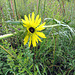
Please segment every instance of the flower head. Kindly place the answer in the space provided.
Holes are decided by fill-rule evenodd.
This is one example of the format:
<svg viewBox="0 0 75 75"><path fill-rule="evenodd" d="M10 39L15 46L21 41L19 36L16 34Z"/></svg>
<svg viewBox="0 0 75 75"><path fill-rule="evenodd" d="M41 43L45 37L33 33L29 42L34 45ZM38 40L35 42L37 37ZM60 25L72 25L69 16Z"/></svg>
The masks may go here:
<svg viewBox="0 0 75 75"><path fill-rule="evenodd" d="M42 26L44 26L46 22L44 22L44 23L40 25L41 19L41 17L40 19L38 14L36 17L36 19L34 19L35 15L33 11L32 16L31 18L29 13L29 19L26 15L24 16L25 20L22 19L23 25L25 27L26 27L28 32L27 33L27 34L24 39L24 46L28 41L28 39L30 39L29 42L29 48L31 44L31 41L34 48L36 45L36 41L38 44L38 39L41 43L42 42L40 38L38 37L45 38L46 38L43 32L39 32L44 29L46 29Z"/></svg>

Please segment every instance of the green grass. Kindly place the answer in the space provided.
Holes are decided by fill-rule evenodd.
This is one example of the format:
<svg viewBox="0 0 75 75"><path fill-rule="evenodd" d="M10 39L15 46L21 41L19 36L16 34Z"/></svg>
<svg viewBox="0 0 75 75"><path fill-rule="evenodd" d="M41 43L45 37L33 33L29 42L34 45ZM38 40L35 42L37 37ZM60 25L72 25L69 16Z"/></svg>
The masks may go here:
<svg viewBox="0 0 75 75"><path fill-rule="evenodd" d="M2 37L0 37L0 75L75 75L75 1L73 0L1 0L0 3L0 36L3 35L7 34L11 34L15 36L11 37L7 35ZM44 39L43 38L41 44L40 41L34 49L31 45L30 49L28 46L28 42L24 47L23 40L26 34L26 28L24 28L21 22L21 19L23 19L25 14L26 15L31 14L33 11L35 14L35 15L39 14L42 20L42 22L46 21L46 26L51 26L49 27L48 27L44 30L43 31L47 38ZM16 34L14 35L14 32L16 32ZM52 26L55 25L57 26ZM13 55L14 57L11 56Z"/></svg>

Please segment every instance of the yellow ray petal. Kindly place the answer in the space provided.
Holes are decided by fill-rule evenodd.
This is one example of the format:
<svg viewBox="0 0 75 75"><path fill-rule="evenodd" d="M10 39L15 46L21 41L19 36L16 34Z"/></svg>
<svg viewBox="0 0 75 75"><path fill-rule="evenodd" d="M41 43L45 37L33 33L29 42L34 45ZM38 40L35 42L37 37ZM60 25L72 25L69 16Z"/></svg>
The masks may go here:
<svg viewBox="0 0 75 75"><path fill-rule="evenodd" d="M23 25L24 27L28 27L24 24Z"/></svg>
<svg viewBox="0 0 75 75"><path fill-rule="evenodd" d="M24 39L24 46L28 41L29 35L27 34Z"/></svg>
<svg viewBox="0 0 75 75"><path fill-rule="evenodd" d="M41 20L41 19L42 18L38 19L38 24L40 24Z"/></svg>
<svg viewBox="0 0 75 75"><path fill-rule="evenodd" d="M30 13L29 15L29 20L31 23Z"/></svg>
<svg viewBox="0 0 75 75"><path fill-rule="evenodd" d="M39 18L39 15L37 15L35 20L35 24L38 20Z"/></svg>
<svg viewBox="0 0 75 75"><path fill-rule="evenodd" d="M36 41L34 35L32 37L32 42L34 48L36 45Z"/></svg>
<svg viewBox="0 0 75 75"><path fill-rule="evenodd" d="M36 23L36 27L40 24L41 20L41 19L42 18L38 19Z"/></svg>
<svg viewBox="0 0 75 75"><path fill-rule="evenodd" d="M30 48L31 42L31 36L30 37L29 46Z"/></svg>
<svg viewBox="0 0 75 75"><path fill-rule="evenodd" d="M37 35L43 38L46 38L45 34L41 32L36 32Z"/></svg>
<svg viewBox="0 0 75 75"><path fill-rule="evenodd" d="M34 36L41 42L42 42L40 38L36 35Z"/></svg>
<svg viewBox="0 0 75 75"><path fill-rule="evenodd" d="M34 36L37 43L38 43L38 39L36 33L35 36Z"/></svg>
<svg viewBox="0 0 75 75"><path fill-rule="evenodd" d="M38 39L36 37L36 41L38 44Z"/></svg>
<svg viewBox="0 0 75 75"><path fill-rule="evenodd" d="M24 16L25 20L28 22L29 22L28 18L25 14Z"/></svg>
<svg viewBox="0 0 75 75"><path fill-rule="evenodd" d="M26 21L22 19L21 19L23 23L26 23Z"/></svg>
<svg viewBox="0 0 75 75"><path fill-rule="evenodd" d="M38 31L40 31L46 29L43 27L39 27L35 29Z"/></svg>
<svg viewBox="0 0 75 75"><path fill-rule="evenodd" d="M40 24L41 20L41 17L39 20L39 15L37 15L35 22L36 27Z"/></svg>
<svg viewBox="0 0 75 75"><path fill-rule="evenodd" d="M35 29L38 31L40 31L46 28L42 27L44 26L46 22L44 22L44 23L40 25L40 26Z"/></svg>
<svg viewBox="0 0 75 75"><path fill-rule="evenodd" d="M29 26L29 22L26 21L22 19L23 25Z"/></svg>
<svg viewBox="0 0 75 75"><path fill-rule="evenodd" d="M45 21L44 23L39 26L39 27L43 27L46 23Z"/></svg>

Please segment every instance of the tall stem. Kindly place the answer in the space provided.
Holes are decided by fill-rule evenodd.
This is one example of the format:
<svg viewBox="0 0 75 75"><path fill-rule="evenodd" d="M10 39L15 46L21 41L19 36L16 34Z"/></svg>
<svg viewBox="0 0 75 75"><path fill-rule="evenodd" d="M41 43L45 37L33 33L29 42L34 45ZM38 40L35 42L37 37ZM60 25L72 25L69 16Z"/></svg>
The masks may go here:
<svg viewBox="0 0 75 75"><path fill-rule="evenodd" d="M39 0L38 9L38 14L40 14L40 4L41 0Z"/></svg>
<svg viewBox="0 0 75 75"><path fill-rule="evenodd" d="M16 16L18 20L17 10L16 5L16 1L14 0L15 10Z"/></svg>
<svg viewBox="0 0 75 75"><path fill-rule="evenodd" d="M12 57L15 58L12 54L8 51L1 45L0 46L1 48Z"/></svg>
<svg viewBox="0 0 75 75"><path fill-rule="evenodd" d="M33 54L33 75L34 75L35 67L35 54L36 56L35 50L35 46L33 49L34 56Z"/></svg>

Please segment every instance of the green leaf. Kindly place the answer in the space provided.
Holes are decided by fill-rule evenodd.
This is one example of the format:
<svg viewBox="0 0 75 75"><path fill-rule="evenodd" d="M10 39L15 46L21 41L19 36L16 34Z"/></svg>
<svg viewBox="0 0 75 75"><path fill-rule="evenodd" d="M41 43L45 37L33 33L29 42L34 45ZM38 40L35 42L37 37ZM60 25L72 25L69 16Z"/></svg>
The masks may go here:
<svg viewBox="0 0 75 75"><path fill-rule="evenodd" d="M7 21L4 23L9 24L20 25L24 24L22 23L24 22L16 21Z"/></svg>
<svg viewBox="0 0 75 75"><path fill-rule="evenodd" d="M0 35L0 40L10 37L14 36L16 33L16 31L13 35L12 33L10 34Z"/></svg>
<svg viewBox="0 0 75 75"><path fill-rule="evenodd" d="M35 65L39 74L40 75L41 75L38 65Z"/></svg>

